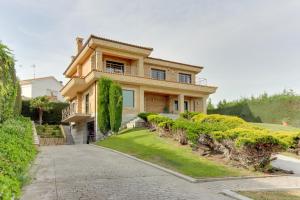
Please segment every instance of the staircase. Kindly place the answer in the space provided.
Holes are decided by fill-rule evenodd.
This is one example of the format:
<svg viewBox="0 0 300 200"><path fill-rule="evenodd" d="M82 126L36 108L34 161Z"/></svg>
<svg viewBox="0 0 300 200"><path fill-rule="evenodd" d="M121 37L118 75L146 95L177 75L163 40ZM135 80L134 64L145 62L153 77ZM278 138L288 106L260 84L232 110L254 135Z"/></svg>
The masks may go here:
<svg viewBox="0 0 300 200"><path fill-rule="evenodd" d="M66 144L69 145L73 145L74 144L74 140L72 134L71 133L70 126L62 125L64 132L66 136Z"/></svg>

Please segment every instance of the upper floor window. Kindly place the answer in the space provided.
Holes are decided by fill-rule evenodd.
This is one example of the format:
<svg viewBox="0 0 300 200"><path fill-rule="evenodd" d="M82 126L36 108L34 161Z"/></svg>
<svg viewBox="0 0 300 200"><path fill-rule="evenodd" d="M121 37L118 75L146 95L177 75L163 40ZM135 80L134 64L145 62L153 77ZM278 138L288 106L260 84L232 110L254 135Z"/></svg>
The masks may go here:
<svg viewBox="0 0 300 200"><path fill-rule="evenodd" d="M179 82L184 83L191 83L191 75L189 74L179 73Z"/></svg>
<svg viewBox="0 0 300 200"><path fill-rule="evenodd" d="M165 80L166 78L166 72L163 70L155 69L151 69L151 77L152 79L161 80Z"/></svg>
<svg viewBox="0 0 300 200"><path fill-rule="evenodd" d="M88 114L89 112L89 94L86 94L85 97L85 113Z"/></svg>
<svg viewBox="0 0 300 200"><path fill-rule="evenodd" d="M122 63L111 61L106 61L106 72L112 73L116 73L123 74L124 72L124 63Z"/></svg>

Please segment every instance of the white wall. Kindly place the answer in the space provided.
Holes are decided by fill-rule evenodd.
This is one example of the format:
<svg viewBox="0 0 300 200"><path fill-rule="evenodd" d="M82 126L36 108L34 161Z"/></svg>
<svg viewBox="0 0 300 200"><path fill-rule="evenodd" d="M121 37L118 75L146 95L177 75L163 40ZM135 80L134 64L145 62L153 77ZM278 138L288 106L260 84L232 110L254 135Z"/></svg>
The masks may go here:
<svg viewBox="0 0 300 200"><path fill-rule="evenodd" d="M27 84L25 85L21 85L22 95L23 96L28 98L32 98L32 85L31 84Z"/></svg>
<svg viewBox="0 0 300 200"><path fill-rule="evenodd" d="M64 101L64 99L60 93L60 89L62 88L62 85L56 80L52 78L48 78L46 79L41 79L31 80L31 84L26 85L22 85L22 96L33 98L40 96L51 96L51 94L55 96L57 96L57 100L62 101Z"/></svg>

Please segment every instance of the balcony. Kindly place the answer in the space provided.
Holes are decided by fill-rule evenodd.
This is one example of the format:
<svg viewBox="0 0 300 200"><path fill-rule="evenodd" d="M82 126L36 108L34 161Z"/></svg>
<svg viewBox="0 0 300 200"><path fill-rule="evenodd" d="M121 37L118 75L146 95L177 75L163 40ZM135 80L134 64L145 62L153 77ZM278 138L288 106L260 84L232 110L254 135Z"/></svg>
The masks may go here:
<svg viewBox="0 0 300 200"><path fill-rule="evenodd" d="M76 102L72 102L69 107L66 108L62 110L62 122L66 123L69 122L78 122L89 118L92 116L89 114L83 113L78 111L78 103Z"/></svg>

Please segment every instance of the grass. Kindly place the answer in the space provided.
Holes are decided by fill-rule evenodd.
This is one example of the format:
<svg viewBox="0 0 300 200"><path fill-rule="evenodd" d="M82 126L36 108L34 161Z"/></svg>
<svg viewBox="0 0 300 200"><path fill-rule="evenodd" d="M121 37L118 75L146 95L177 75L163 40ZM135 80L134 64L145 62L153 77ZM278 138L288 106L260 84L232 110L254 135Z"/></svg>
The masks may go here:
<svg viewBox="0 0 300 200"><path fill-rule="evenodd" d="M241 194L255 200L299 200L300 198L300 189L298 190L280 191L269 191L251 192L247 191L239 192Z"/></svg>
<svg viewBox="0 0 300 200"><path fill-rule="evenodd" d="M113 136L97 143L97 145L113 149L132 155L136 157L159 165L195 178L214 177L223 177L242 176L253 175L254 172L251 172L247 170L233 167L212 161L193 152L189 146L182 146L172 139L159 137L156 133L143 129L130 129L118 135Z"/></svg>
<svg viewBox="0 0 300 200"><path fill-rule="evenodd" d="M36 125L37 134L42 138L62 138L63 136L60 128L59 125L50 125L46 124L44 125Z"/></svg>
<svg viewBox="0 0 300 200"><path fill-rule="evenodd" d="M250 123L252 124L259 127L268 129L272 131L300 131L300 129L292 126L285 126L278 124L262 123Z"/></svg>

